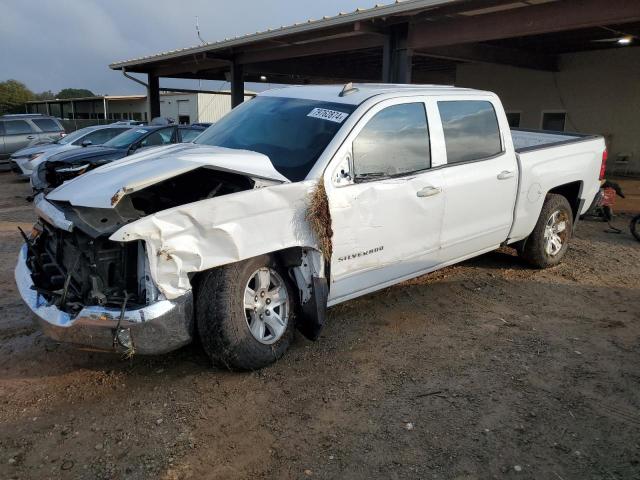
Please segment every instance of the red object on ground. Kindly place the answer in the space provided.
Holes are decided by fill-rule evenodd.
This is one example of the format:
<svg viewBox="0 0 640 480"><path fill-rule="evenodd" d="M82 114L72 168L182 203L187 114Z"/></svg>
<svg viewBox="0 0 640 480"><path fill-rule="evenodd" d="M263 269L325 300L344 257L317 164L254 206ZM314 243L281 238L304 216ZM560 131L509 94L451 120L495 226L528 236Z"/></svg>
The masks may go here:
<svg viewBox="0 0 640 480"><path fill-rule="evenodd" d="M614 189L609 187L605 188L604 187L603 194L602 205L611 207L614 206L616 197L616 193Z"/></svg>

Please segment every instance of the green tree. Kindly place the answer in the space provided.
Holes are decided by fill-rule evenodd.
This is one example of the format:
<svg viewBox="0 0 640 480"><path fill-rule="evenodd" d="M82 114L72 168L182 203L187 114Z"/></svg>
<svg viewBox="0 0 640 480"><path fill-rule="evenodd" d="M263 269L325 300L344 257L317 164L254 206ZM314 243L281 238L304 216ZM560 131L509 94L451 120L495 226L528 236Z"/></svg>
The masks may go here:
<svg viewBox="0 0 640 480"><path fill-rule="evenodd" d="M65 88L60 91L55 97L61 99L76 98L89 97L93 97L96 95L88 89Z"/></svg>
<svg viewBox="0 0 640 480"><path fill-rule="evenodd" d="M0 114L11 113L23 113L25 110L25 102L29 101L34 99L34 93L30 90L22 83L16 80L10 79L0 83Z"/></svg>

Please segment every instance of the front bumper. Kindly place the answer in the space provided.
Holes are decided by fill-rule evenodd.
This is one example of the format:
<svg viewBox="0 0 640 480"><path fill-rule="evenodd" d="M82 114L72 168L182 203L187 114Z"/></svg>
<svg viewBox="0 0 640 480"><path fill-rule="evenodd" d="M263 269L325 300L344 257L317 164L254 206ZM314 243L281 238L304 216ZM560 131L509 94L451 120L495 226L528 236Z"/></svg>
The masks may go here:
<svg viewBox="0 0 640 480"><path fill-rule="evenodd" d="M33 284L27 261L27 247L23 244L15 270L15 278L21 297L33 312L39 325L47 336L59 341L94 347L100 349L113 350L113 338L121 313L119 309L91 306L84 307L75 317L48 303L44 297L31 288ZM125 331L125 335L131 342L136 353L145 354L159 354L168 352L192 342L194 329L192 292L173 300L161 300L139 309L126 310L119 327Z"/></svg>
<svg viewBox="0 0 640 480"><path fill-rule="evenodd" d="M11 170L15 173L22 178L29 178L33 172L31 166L30 161L28 157L11 157L10 160Z"/></svg>

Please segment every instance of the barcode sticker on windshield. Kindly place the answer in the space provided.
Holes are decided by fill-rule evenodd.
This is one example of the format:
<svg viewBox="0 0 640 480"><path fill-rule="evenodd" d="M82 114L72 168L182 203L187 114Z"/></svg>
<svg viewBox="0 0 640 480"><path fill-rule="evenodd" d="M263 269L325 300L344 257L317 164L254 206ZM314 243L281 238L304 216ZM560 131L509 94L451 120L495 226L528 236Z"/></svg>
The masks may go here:
<svg viewBox="0 0 640 480"><path fill-rule="evenodd" d="M318 118L331 121L337 123L342 123L348 116L348 114L343 112L331 110L320 108L314 108L307 116L309 117Z"/></svg>

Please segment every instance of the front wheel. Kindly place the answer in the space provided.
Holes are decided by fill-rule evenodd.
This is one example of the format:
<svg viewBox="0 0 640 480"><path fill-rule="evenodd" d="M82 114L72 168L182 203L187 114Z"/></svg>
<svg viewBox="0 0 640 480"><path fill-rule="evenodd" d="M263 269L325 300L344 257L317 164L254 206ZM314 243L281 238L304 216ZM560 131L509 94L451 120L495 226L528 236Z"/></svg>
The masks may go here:
<svg viewBox="0 0 640 480"><path fill-rule="evenodd" d="M261 368L280 358L287 350L292 340L295 329L295 295L285 274L270 255L264 255L233 264L221 267L206 273L199 286L196 302L196 316L199 335L204 349L215 364L234 370L253 370Z"/></svg>
<svg viewBox="0 0 640 480"><path fill-rule="evenodd" d="M568 201L564 196L556 194L549 194L546 198L536 225L532 233L526 240L522 249L522 257L537 268L546 268L559 264L566 253L572 233L573 223L573 214Z"/></svg>

